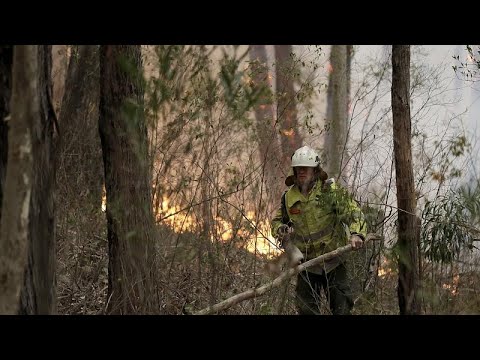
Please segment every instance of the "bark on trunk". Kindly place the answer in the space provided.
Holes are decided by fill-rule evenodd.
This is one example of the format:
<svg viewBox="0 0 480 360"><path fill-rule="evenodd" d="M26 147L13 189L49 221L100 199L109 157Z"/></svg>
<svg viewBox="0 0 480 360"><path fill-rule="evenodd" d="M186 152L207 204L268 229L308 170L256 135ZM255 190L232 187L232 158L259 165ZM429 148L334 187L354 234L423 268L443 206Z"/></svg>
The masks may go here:
<svg viewBox="0 0 480 360"><path fill-rule="evenodd" d="M55 268L53 188L54 182L54 165L52 159L53 118L54 114L51 96L51 46L14 46L12 84L11 113L9 140L8 165L0 233L0 274L0 291L2 298L1 313L40 314L50 314L55 312Z"/></svg>
<svg viewBox="0 0 480 360"><path fill-rule="evenodd" d="M255 108L256 123L259 145L259 151L261 163L264 164L264 178L265 186L269 199L273 200L276 207L281 191L280 184L284 183L280 180L281 173L280 171L282 162L279 141L275 128L273 107L268 97L264 97ZM265 86L269 89L272 87L267 64L267 54L265 45L251 45L250 54L250 58L252 62L252 69L254 75L253 81L259 86Z"/></svg>
<svg viewBox="0 0 480 360"><path fill-rule="evenodd" d="M294 86L294 68L291 55L292 53L292 45L275 45L276 71L276 90L278 98L277 101L277 120L280 125L280 135L283 157L283 169L287 174L290 165L291 157L295 151L302 146L303 139L299 131Z"/></svg>
<svg viewBox="0 0 480 360"><path fill-rule="evenodd" d="M53 156L54 145L53 140L55 111L53 106L52 95L53 89L51 75L52 59L51 46L37 46L38 76L38 87L36 92L39 103L39 109L36 114L37 118L32 131L33 164L34 162L33 185L30 207L29 238L28 261L25 273L25 280L21 296L19 313L24 314L50 314L56 312L55 248L54 202L55 162Z"/></svg>
<svg viewBox="0 0 480 360"><path fill-rule="evenodd" d="M53 93L53 102L55 110L58 118L60 116L60 112L62 101L63 96L65 91L65 86L68 64L67 45L52 45L52 71Z"/></svg>
<svg viewBox="0 0 480 360"><path fill-rule="evenodd" d="M2 207L3 191L5 183L6 175L8 152L8 124L7 120L10 113L10 102L12 87L12 72L13 50L13 45L2 45L0 48L0 220L2 213Z"/></svg>
<svg viewBox="0 0 480 360"><path fill-rule="evenodd" d="M416 201L413 172L411 145L410 85L410 45L394 45L392 51L392 95L393 133L397 191L398 214L398 230L399 270L398 293L400 315L418 314L421 309L417 300L418 274L418 237L416 214Z"/></svg>
<svg viewBox="0 0 480 360"><path fill-rule="evenodd" d="M102 174L103 170L101 152L101 148L97 125L100 89L99 82L99 49L97 45L79 45L74 47L68 70L59 121L62 133L61 153L62 157L60 161L62 168L61 176L66 175L63 179L72 189L75 194L80 192L89 194L87 202L93 205L95 209L100 209L103 183ZM81 189L74 188L75 184L80 184Z"/></svg>
<svg viewBox="0 0 480 360"><path fill-rule="evenodd" d="M326 171L330 177L337 179L340 183L345 184L343 173L344 163L347 157L345 151L347 137L348 101L348 83L347 60L347 45L332 45L330 57L330 70L329 83L327 93L327 132L325 136L326 166Z"/></svg>
<svg viewBox="0 0 480 360"><path fill-rule="evenodd" d="M151 192L151 183L147 155L147 131L143 109L143 90L140 79L141 73L141 54L139 45L124 45L120 46L106 45L100 49L100 76L101 80L100 99L100 115L99 128L102 146L106 187L109 254L108 312L117 314L152 313L158 310L153 294L154 266L154 227Z"/></svg>

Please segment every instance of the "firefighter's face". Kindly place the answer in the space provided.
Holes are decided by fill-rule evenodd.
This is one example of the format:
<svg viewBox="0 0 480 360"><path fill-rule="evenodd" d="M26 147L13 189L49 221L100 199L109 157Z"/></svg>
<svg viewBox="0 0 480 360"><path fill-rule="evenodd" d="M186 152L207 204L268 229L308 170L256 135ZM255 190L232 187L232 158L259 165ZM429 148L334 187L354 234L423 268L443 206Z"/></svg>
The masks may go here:
<svg viewBox="0 0 480 360"><path fill-rule="evenodd" d="M294 168L296 169L296 175L299 185L302 186L309 183L309 182L313 180L314 174L314 168L312 167L305 167L302 166Z"/></svg>

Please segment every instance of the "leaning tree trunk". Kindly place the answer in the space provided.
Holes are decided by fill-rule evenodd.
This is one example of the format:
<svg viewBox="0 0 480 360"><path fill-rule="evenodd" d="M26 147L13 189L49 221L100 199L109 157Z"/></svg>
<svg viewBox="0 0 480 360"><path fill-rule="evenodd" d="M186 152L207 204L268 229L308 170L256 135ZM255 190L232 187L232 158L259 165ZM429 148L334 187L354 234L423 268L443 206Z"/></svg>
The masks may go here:
<svg viewBox="0 0 480 360"><path fill-rule="evenodd" d="M276 71L277 112L277 120L280 125L280 138L281 140L283 164L282 169L287 172L290 165L291 156L302 144L303 140L299 130L295 97L294 82L295 70L291 55L292 53L292 45L275 45Z"/></svg>
<svg viewBox="0 0 480 360"><path fill-rule="evenodd" d="M50 314L55 312L54 208L53 203L54 165L52 160L54 111L51 96L51 46L14 46L13 84L9 141L8 170L5 186L5 198L3 202L3 214L1 222L1 248L0 252L2 268L7 268L7 272L2 271L1 293L4 301L1 313L40 314Z"/></svg>
<svg viewBox="0 0 480 360"><path fill-rule="evenodd" d="M275 129L273 108L269 97L269 93L271 86L267 62L267 53L265 45L251 45L250 52L250 57L252 64L253 80L257 86L265 86L266 90L263 97L255 108L256 127L258 138L258 145L261 163L265 165L263 168L265 173L264 178L265 186L269 199L273 200L276 206L279 198L281 189L279 186L284 181L280 181L280 171L282 161L277 133Z"/></svg>
<svg viewBox="0 0 480 360"><path fill-rule="evenodd" d="M325 144L326 172L331 176L337 179L340 183L345 184L345 182L341 176L345 161L347 157L345 152L347 139L348 105L348 81L347 62L348 58L347 45L332 45L330 57L330 69L329 82L327 92L327 132L325 135Z"/></svg>
<svg viewBox="0 0 480 360"><path fill-rule="evenodd" d="M147 130L145 121L143 97L144 91L141 81L142 71L140 45L103 45L100 50L100 111L99 128L102 146L106 185L108 237L109 251L108 302L107 312L117 314L154 313L156 306L153 295L154 265L154 228L151 192L151 182L147 157Z"/></svg>
<svg viewBox="0 0 480 360"><path fill-rule="evenodd" d="M418 276L417 271L418 236L416 214L416 202L412 163L411 138L410 91L410 45L394 45L392 49L392 91L393 134L396 177L398 212L398 240L397 244L399 252L399 271L398 294L400 314L404 315L413 314L419 314L420 308L417 298Z"/></svg>
<svg viewBox="0 0 480 360"><path fill-rule="evenodd" d="M12 86L12 69L13 49L13 45L1 45L0 48L0 220L2 213L1 209L2 207L3 191L5 182L7 165L8 147L8 125L7 121L10 110L10 101Z"/></svg>

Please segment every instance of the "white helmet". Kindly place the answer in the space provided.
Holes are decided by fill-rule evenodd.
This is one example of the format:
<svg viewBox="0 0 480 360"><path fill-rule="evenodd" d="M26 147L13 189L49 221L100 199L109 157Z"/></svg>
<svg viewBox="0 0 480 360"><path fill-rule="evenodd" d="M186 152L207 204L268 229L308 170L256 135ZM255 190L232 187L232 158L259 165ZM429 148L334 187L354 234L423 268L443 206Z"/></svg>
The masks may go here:
<svg viewBox="0 0 480 360"><path fill-rule="evenodd" d="M311 148L307 146L303 146L295 151L292 157L291 166L294 167L300 166L309 167L317 167L320 163L320 159L317 153Z"/></svg>

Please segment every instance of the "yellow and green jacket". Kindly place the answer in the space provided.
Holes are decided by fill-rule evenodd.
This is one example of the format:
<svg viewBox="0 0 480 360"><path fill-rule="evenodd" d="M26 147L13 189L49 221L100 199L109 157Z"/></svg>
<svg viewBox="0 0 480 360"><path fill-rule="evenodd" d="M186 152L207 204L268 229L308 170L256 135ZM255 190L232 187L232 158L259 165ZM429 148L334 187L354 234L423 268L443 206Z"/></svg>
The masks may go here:
<svg viewBox="0 0 480 360"><path fill-rule="evenodd" d="M285 219L281 204L276 212L271 224L272 235L276 237L278 228L284 223L289 223L294 229L291 239L308 260L334 250L338 247L346 245L350 234L358 234L366 238L366 226L363 215L357 204L348 193L346 189L334 183L324 183L318 179L306 198L301 192L297 185L293 185L285 192L285 209L288 216Z"/></svg>

